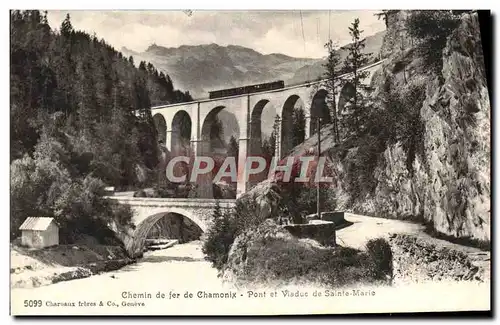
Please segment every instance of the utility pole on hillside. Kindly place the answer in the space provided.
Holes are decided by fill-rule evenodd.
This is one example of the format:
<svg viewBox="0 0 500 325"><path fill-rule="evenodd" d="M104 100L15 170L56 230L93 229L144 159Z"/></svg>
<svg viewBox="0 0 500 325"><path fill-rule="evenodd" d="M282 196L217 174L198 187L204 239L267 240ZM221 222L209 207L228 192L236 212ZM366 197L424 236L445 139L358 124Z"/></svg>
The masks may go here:
<svg viewBox="0 0 500 325"><path fill-rule="evenodd" d="M318 171L321 153L321 137L320 133L321 127L321 117L317 117L317 138L318 142L317 147L317 153L318 161L316 167L316 176L315 174L317 181L317 215L319 220L321 220L321 209L320 192L321 188L320 187L320 183L318 175Z"/></svg>

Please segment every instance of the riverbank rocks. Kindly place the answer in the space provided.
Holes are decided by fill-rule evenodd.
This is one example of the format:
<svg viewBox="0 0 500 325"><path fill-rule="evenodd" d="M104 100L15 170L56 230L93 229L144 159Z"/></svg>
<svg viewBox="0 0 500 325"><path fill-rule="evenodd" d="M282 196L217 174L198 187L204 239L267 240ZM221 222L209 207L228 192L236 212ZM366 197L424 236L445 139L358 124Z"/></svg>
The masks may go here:
<svg viewBox="0 0 500 325"><path fill-rule="evenodd" d="M88 277L92 275L119 269L127 265L135 262L135 260L128 258L123 248L119 246L91 245L92 240L88 238L80 238L81 243L72 245L60 245L49 248L41 249L27 249L23 247L11 246L11 288L32 288L59 282Z"/></svg>
<svg viewBox="0 0 500 325"><path fill-rule="evenodd" d="M74 270L62 273L55 275L52 279L52 283L57 283L59 282L71 280L84 278L89 277L93 274L91 270L81 267L79 267Z"/></svg>
<svg viewBox="0 0 500 325"><path fill-rule="evenodd" d="M393 253L394 283L415 283L433 281L449 280L456 281L489 281L489 277L484 276L486 270L482 270L477 264L476 266L466 253L435 243L431 243L424 239L415 236L404 234L395 234L390 236L390 242Z"/></svg>

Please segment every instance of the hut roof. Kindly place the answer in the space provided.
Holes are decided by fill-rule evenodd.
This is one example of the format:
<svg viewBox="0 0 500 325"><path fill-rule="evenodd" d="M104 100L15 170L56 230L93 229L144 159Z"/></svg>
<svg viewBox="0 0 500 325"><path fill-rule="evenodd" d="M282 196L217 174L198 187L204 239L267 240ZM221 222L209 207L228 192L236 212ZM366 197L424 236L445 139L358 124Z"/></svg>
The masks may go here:
<svg viewBox="0 0 500 325"><path fill-rule="evenodd" d="M50 217L28 217L19 228L21 230L30 230L43 231L47 229L51 222L55 222L54 218Z"/></svg>

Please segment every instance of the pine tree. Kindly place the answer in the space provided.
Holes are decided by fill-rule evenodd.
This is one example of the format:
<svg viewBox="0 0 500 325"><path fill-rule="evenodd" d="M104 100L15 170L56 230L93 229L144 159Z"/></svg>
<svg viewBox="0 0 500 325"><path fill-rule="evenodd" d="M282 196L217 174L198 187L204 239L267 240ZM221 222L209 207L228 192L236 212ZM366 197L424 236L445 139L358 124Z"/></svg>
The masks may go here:
<svg viewBox="0 0 500 325"><path fill-rule="evenodd" d="M302 143L305 139L305 121L306 123L304 111L300 108L296 108L293 110L292 117L293 128L292 135L292 146L294 147Z"/></svg>
<svg viewBox="0 0 500 325"><path fill-rule="evenodd" d="M343 125L346 132L346 136L359 135L363 132L363 125L368 112L364 92L370 88L362 82L369 76L369 71L361 71L361 68L367 65L371 57L371 53L364 53L365 43L365 39L361 38L363 31L359 29L359 20L357 17L349 28L349 33L353 41L347 47L348 54L344 61L343 73L350 73L343 82L352 84L353 90L353 96L349 100L347 104L347 111L343 119Z"/></svg>
<svg viewBox="0 0 500 325"><path fill-rule="evenodd" d="M61 27L61 35L64 35L62 36L67 37L71 35L73 31L73 29L70 18L70 14L68 13L66 16L65 20L62 22Z"/></svg>
<svg viewBox="0 0 500 325"><path fill-rule="evenodd" d="M66 116L68 116L73 113L75 109L74 92L75 90L73 85L75 74L75 59L73 55L73 43L74 31L70 19L70 15L68 13L60 28L61 34L59 41L58 52L59 54L56 65L58 78L60 87L58 87L59 101L56 105L63 109Z"/></svg>
<svg viewBox="0 0 500 325"><path fill-rule="evenodd" d="M275 153L275 139L272 133L269 138L265 138L262 143L262 153L265 158L269 158L268 159L273 157Z"/></svg>
<svg viewBox="0 0 500 325"><path fill-rule="evenodd" d="M238 158L239 149L239 145L238 142L234 136L231 136L228 146L228 157L234 157Z"/></svg>
<svg viewBox="0 0 500 325"><path fill-rule="evenodd" d="M87 135L93 134L95 130L94 128L100 117L99 113L97 110L97 101L95 84L93 78L93 68L91 55L86 55L78 65L76 72L77 79L75 81L75 94L79 119L79 128L88 132Z"/></svg>
<svg viewBox="0 0 500 325"><path fill-rule="evenodd" d="M227 212L222 212L219 201L217 200L212 216L212 222L210 227L207 232L206 239L202 248L202 252L206 255L206 259L212 262L212 265L218 269L221 269L227 261L230 248L235 238L236 232L236 228L231 219L231 215Z"/></svg>
<svg viewBox="0 0 500 325"><path fill-rule="evenodd" d="M222 123L220 119L216 116L215 116L212 125L211 123L210 134L210 138L212 142L213 143L218 145L222 143L224 143L224 131Z"/></svg>
<svg viewBox="0 0 500 325"><path fill-rule="evenodd" d="M325 80L324 85L328 93L326 98L327 104L330 112L333 125L334 141L339 142L340 141L339 128L339 120L337 112L336 102L337 92L341 84L341 80L337 77L343 73L339 67L340 63L341 63L340 56L338 52L338 46L333 43L330 39L325 45L325 47L328 51L328 56L327 61L324 65L325 71L324 76Z"/></svg>
<svg viewBox="0 0 500 325"><path fill-rule="evenodd" d="M388 28L389 18L390 15L398 11L399 10L380 10L382 11L374 14L378 19L382 18L386 26L386 28Z"/></svg>

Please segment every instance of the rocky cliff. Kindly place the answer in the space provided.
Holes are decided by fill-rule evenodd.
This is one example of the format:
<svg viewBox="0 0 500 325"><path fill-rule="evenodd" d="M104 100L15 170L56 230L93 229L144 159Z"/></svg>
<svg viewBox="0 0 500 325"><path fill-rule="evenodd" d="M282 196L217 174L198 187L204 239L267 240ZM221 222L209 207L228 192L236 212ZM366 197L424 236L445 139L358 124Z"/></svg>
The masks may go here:
<svg viewBox="0 0 500 325"><path fill-rule="evenodd" d="M420 118L423 123L423 133L421 141L423 152L414 158L412 174L405 165L407 157L400 143L389 147L383 153L374 174L378 184L372 196L359 201L350 208L372 213L384 213L400 217L411 215L419 215L432 224L437 231L457 237L468 237L490 241L490 105L484 68L478 19L476 15L464 14L459 25L450 35L442 52L442 70L436 74L424 73L426 69L418 55L413 57L409 56L403 51L395 51L384 66L378 83L385 83L389 78L416 84L425 85L425 98L420 109Z"/></svg>
<svg viewBox="0 0 500 325"><path fill-rule="evenodd" d="M467 13L460 16L458 24L446 38L442 51L437 53L433 69L421 55L418 47L422 45L412 41L402 45L393 37L399 33L390 29L405 25L398 19L405 19L406 15L397 15L388 26L386 42L383 46L387 59L372 80L374 100L386 96L388 86L401 97L407 97L413 88L421 92L420 100L412 103L418 127L409 130L411 143L400 140L385 142L382 148L373 148L370 144L341 150L332 141L331 127L326 127L322 130L324 142L322 146L323 152L331 157L336 174L336 183L331 188L330 199L335 200L337 209L377 216L425 221L437 232L455 237L463 237L490 242L490 206L490 103L487 88L477 15ZM364 178L349 171L359 163L371 165L370 173ZM314 137L294 149L291 155L300 155L316 144ZM403 114L411 114L410 109L403 106ZM394 128L390 123L382 128ZM353 191L354 180L358 184ZM255 191L262 190L258 186Z"/></svg>

